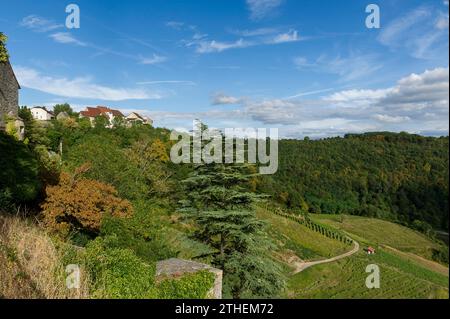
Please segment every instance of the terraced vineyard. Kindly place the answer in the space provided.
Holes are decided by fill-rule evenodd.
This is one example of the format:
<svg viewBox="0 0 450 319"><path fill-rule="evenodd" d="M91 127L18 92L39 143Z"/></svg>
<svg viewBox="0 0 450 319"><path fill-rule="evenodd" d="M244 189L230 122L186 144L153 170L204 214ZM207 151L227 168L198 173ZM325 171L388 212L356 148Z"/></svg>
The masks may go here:
<svg viewBox="0 0 450 319"><path fill-rule="evenodd" d="M301 273L295 275L290 278L287 297L292 298L367 298L393 298L397 299L412 298L448 298L448 286L447 282L448 278L425 269L421 269L422 276L417 276L414 268L408 270L407 265L399 269L394 264L381 260L377 255L369 256L361 252L356 255L335 263L321 265L308 269ZM365 285L365 281L368 274L365 271L367 264L377 264L380 268L380 272L381 276L379 289L368 289Z"/></svg>
<svg viewBox="0 0 450 319"><path fill-rule="evenodd" d="M313 219L325 224L329 225L337 229L345 231L353 235L374 245L387 245L405 252L410 252L431 260L432 249L438 249L439 245L418 232L394 223L373 218L346 215L342 216L336 215L323 215L313 215Z"/></svg>
<svg viewBox="0 0 450 319"><path fill-rule="evenodd" d="M339 255L347 251L352 248L347 244L327 237L300 224L295 221L275 214L260 207L257 212L258 217L268 223L269 228L269 232L282 251L293 251L301 260L314 260L332 257Z"/></svg>
<svg viewBox="0 0 450 319"><path fill-rule="evenodd" d="M431 241L424 236L407 228L380 220L348 216L341 222L339 216L315 215L320 224L325 224L339 232L343 231L360 242L362 248L370 244L377 247L375 255L368 255L362 250L356 254L338 261L314 266L294 275L283 259L279 261L285 264L288 278L288 287L285 293L285 297L292 298L340 298L392 298L397 299L448 298L448 269L441 265L438 272L432 262L410 252L415 252L428 257L430 249L435 248L438 244ZM349 246L339 241L326 237L320 232L314 231L301 224L295 219L272 213L260 208L258 216L270 224L270 233L279 245L280 251L290 250L297 254L304 262L338 255L347 250ZM365 270L368 264L375 264L380 267L380 289L368 289L365 284L368 274ZM400 250L395 251L388 247L384 248L378 244L392 245ZM414 257L423 259L423 263L418 263Z"/></svg>

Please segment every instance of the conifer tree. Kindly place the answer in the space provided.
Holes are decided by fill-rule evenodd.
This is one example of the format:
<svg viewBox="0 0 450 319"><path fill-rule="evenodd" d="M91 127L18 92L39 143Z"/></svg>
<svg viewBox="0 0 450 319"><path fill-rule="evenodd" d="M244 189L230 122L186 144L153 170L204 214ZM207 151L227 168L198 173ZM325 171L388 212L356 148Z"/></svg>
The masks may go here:
<svg viewBox="0 0 450 319"><path fill-rule="evenodd" d="M224 292L236 299L244 297L273 297L284 285L278 265L274 263L267 253L270 251L271 243L264 231L264 224L256 218L252 207L255 201L261 200L261 196L248 191L250 187L249 181L254 176L248 173L248 166L235 164L226 165L222 164L202 164L195 167L194 171L183 183L187 192L187 200L182 202L183 206L182 211L196 224L195 238L207 244L214 249L213 257L213 264L224 270Z"/></svg>

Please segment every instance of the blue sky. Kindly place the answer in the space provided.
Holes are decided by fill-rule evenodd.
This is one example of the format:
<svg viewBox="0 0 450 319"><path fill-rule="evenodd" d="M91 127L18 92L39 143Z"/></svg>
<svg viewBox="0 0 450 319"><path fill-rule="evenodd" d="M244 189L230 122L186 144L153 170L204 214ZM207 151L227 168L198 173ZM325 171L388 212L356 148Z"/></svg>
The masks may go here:
<svg viewBox="0 0 450 319"><path fill-rule="evenodd" d="M381 29L368 29L365 24L367 1L309 0L203 0L187 1L163 0L141 1L73 1L81 10L81 29L67 29L65 7L72 2L17 0L0 12L0 30L9 36L8 47L14 69L21 85L20 105L51 105L67 101L78 111L89 105L106 105L126 112L137 111L151 116L157 126L190 129L193 118L199 118L216 127L277 127L283 137L322 137L377 130L406 131L430 135L448 135L448 1L380 0Z"/></svg>

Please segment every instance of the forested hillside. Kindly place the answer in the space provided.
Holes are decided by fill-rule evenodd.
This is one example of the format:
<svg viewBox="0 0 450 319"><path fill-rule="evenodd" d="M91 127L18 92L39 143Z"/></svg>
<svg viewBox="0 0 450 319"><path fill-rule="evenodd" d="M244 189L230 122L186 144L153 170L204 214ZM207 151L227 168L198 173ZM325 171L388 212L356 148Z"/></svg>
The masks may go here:
<svg viewBox="0 0 450 319"><path fill-rule="evenodd" d="M347 135L343 138L331 138L320 140L281 140L279 148L279 170L275 175L265 176L259 190L270 194L289 208L311 213L341 214L340 213L382 218L408 225L425 232L430 227L448 230L448 170L449 164L448 137L435 138L401 133L380 132L357 135Z"/></svg>
<svg viewBox="0 0 450 319"><path fill-rule="evenodd" d="M170 131L145 125L104 127L105 121L96 120L94 126L70 110L70 118L43 123L33 120L28 108L19 109L27 128L24 142L0 131L0 262L7 266L0 269L0 297L13 298L34 297L59 298L205 298L213 278L202 272L181 280L155 281L155 268L158 261L174 257L199 261L223 270L223 296L232 298L271 298L284 296L290 284L292 296L300 296L290 273L291 262L286 264L286 256L303 260L331 257L350 249L338 227L359 234L351 224L341 222L331 227L313 221L320 213L361 215L386 219L407 224L425 233L431 229L448 229L448 138L428 138L406 134L376 133L313 141L280 140L279 169L275 175L258 176L256 166L247 164L176 165L169 160L169 151L175 142L169 140ZM83 287L75 295L64 286L65 265L80 264ZM447 264L446 246L422 235L425 257ZM303 225L286 220L289 212L302 213L308 222ZM436 289L431 285L425 292L411 296L430 296ZM375 234L365 244L377 243ZM448 291L439 278L439 288ZM277 217L277 210L287 211ZM413 239L411 246L420 245ZM402 290L400 295L410 296Z"/></svg>

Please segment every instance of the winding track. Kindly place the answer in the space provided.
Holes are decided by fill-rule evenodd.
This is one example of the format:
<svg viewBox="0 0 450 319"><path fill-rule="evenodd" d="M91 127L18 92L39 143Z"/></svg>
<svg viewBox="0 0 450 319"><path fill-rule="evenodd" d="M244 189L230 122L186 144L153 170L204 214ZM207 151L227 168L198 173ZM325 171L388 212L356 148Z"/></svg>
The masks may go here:
<svg viewBox="0 0 450 319"><path fill-rule="evenodd" d="M296 262L293 264L295 268L295 269L292 274L296 274L310 267L320 264L328 263L336 261L350 256L358 252L359 248L360 248L359 243L354 240L353 239L354 246L352 250L340 255L327 259L315 261L307 262Z"/></svg>

